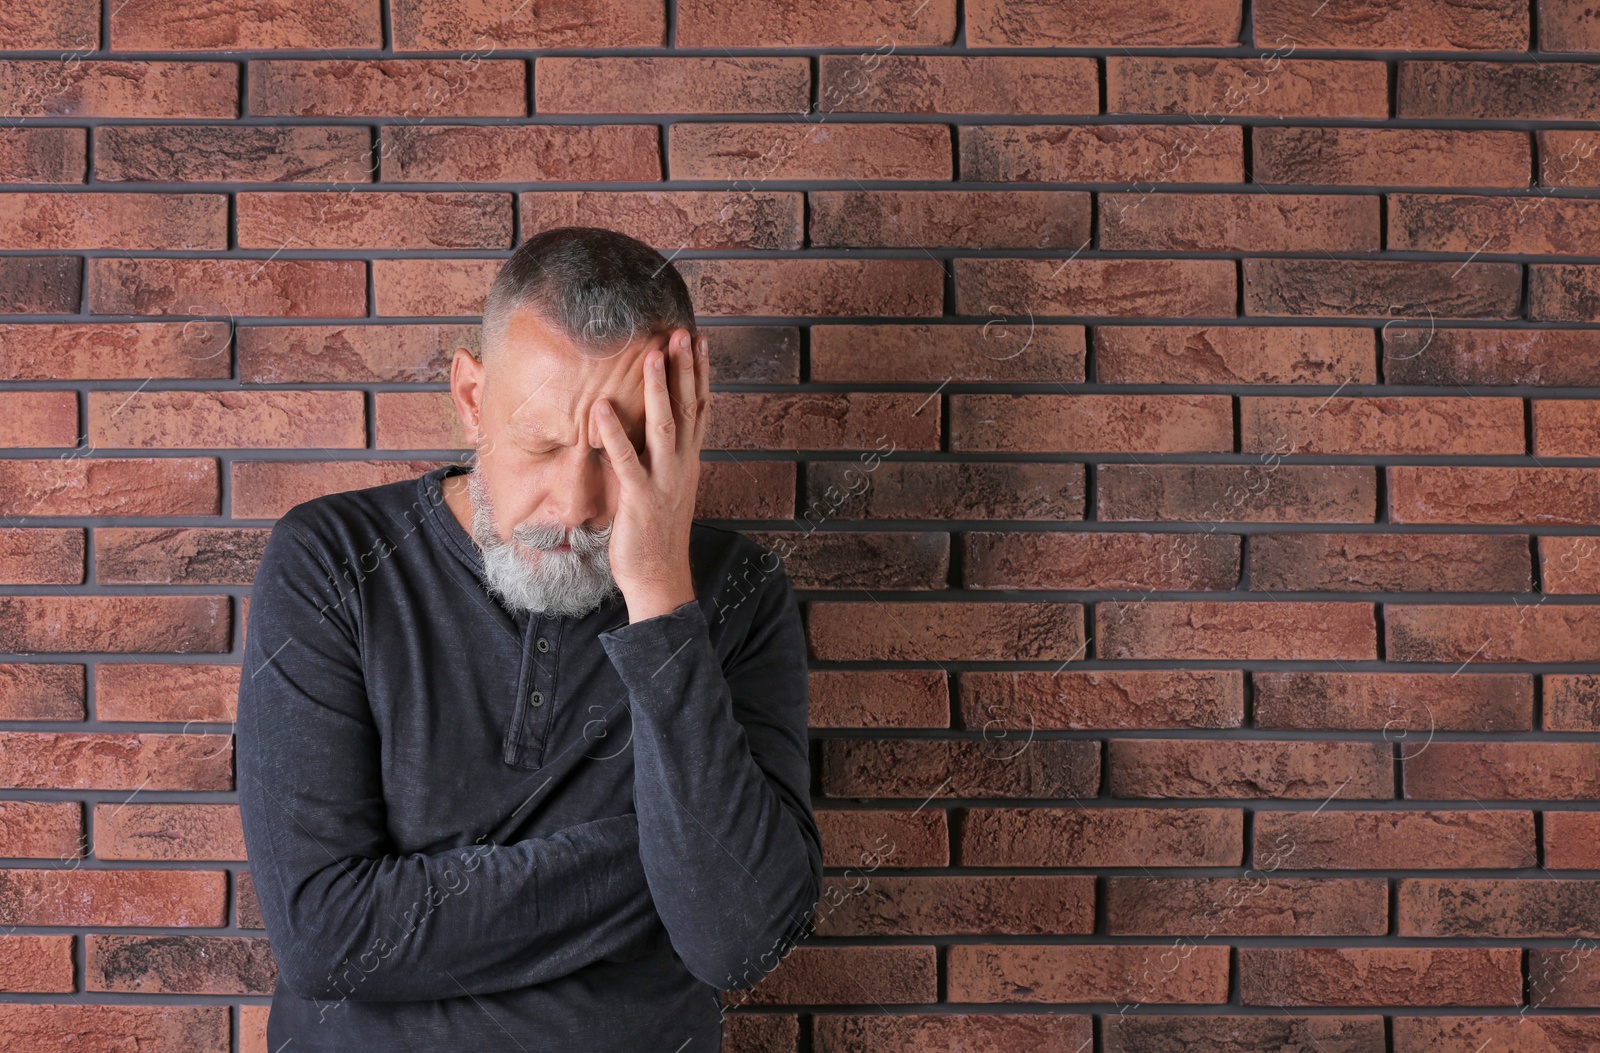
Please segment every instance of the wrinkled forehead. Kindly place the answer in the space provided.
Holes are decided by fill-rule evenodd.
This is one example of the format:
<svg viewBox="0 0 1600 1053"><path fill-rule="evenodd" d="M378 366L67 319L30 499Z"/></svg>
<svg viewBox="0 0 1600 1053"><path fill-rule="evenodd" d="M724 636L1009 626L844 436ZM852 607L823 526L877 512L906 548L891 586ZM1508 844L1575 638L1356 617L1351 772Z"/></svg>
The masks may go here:
<svg viewBox="0 0 1600 1053"><path fill-rule="evenodd" d="M588 416L595 401L603 396L616 407L625 428L635 440L642 434L644 419L643 357L650 348L664 349L669 333L643 333L607 352L584 352L543 324L528 325L519 333L514 322L502 353L490 363L495 375L488 381L486 396L497 403L492 414L519 437L535 441L573 442L586 433ZM598 435L589 437L592 445L599 445Z"/></svg>

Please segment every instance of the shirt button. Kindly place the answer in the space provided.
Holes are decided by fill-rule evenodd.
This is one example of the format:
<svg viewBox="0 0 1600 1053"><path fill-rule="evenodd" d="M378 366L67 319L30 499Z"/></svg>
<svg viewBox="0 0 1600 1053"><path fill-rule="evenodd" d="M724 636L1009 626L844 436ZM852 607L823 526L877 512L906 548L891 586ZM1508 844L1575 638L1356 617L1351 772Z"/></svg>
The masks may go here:
<svg viewBox="0 0 1600 1053"><path fill-rule="evenodd" d="M539 637L536 641L536 648L540 653L549 651L549 644L547 638L543 637Z"/></svg>
<svg viewBox="0 0 1600 1053"><path fill-rule="evenodd" d="M541 692L536 690L531 694L530 698L531 706L538 707L542 705L544 700Z"/></svg>

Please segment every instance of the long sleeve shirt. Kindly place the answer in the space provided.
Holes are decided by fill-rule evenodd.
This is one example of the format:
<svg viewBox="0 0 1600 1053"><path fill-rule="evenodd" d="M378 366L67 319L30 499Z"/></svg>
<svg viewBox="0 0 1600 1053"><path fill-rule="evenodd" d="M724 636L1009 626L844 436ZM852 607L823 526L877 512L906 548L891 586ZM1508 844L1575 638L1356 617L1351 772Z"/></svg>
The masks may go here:
<svg viewBox="0 0 1600 1053"><path fill-rule="evenodd" d="M722 1046L722 991L753 987L811 928L822 881L821 845L809 798L806 647L797 604L779 559L743 534L694 523L689 551L697 598L669 612L631 623L621 596L580 618L511 611L485 591L481 553L444 501L441 479L468 469L452 463L410 480L321 497L294 507L273 525L254 583L237 710L238 786L243 833L260 908L279 970L267 1030L267 1048L291 1053L432 1050L527 1053L712 1053Z"/></svg>

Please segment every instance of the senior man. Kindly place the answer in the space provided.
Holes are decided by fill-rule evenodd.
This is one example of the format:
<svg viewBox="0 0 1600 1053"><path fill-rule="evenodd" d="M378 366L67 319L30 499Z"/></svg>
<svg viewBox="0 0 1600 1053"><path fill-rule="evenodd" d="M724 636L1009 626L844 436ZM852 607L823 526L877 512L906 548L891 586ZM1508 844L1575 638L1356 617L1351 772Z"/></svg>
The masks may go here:
<svg viewBox="0 0 1600 1053"><path fill-rule="evenodd" d="M805 638L792 588L777 556L742 534L693 522L700 452L711 402L707 347L679 272L643 242L598 227L558 227L527 240L502 266L486 299L479 353L455 350L450 390L474 454L409 480L316 498L293 507L274 524L255 579L238 705L238 795L254 886L279 971L266 1036L273 1053L470 1050L533 1053L711 1053L721 1048L723 991L753 987L810 929L822 882L821 844L810 804Z"/></svg>

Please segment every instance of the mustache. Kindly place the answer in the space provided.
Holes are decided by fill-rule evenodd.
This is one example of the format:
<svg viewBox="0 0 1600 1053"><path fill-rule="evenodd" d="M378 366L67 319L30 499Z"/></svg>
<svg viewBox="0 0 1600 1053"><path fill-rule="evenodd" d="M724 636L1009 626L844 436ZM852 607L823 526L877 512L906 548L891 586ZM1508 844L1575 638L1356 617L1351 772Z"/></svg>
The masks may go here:
<svg viewBox="0 0 1600 1053"><path fill-rule="evenodd" d="M541 550L553 549L564 543L568 544L573 552L579 554L592 554L602 551L607 547L612 530L610 523L605 528L592 529L581 525L569 531L558 524L534 524L515 527L511 532L513 540L528 547Z"/></svg>

